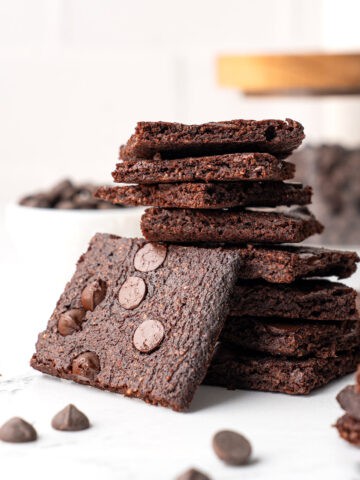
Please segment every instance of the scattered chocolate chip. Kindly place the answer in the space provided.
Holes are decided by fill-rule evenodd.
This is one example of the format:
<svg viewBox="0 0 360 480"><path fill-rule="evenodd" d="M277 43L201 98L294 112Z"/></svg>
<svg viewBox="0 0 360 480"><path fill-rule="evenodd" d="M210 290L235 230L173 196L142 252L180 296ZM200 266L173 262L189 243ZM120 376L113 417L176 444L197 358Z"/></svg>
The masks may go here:
<svg viewBox="0 0 360 480"><path fill-rule="evenodd" d="M134 261L134 265L137 270L143 272L147 272L155 270L160 266L161 266L165 259L167 254L167 247L164 245L153 243L148 243L138 251L135 256Z"/></svg>
<svg viewBox="0 0 360 480"><path fill-rule="evenodd" d="M72 373L77 376L81 380L87 382L95 379L100 370L100 362L98 357L95 353L91 352L84 352L74 359L72 363Z"/></svg>
<svg viewBox="0 0 360 480"><path fill-rule="evenodd" d="M58 321L58 330L61 335L65 336L73 334L75 331L79 331L81 329L81 325L84 319L86 312L82 309L72 309L61 314Z"/></svg>
<svg viewBox="0 0 360 480"><path fill-rule="evenodd" d="M124 308L130 310L135 308L140 305L146 294L146 285L143 279L139 277L132 276L127 279L120 288L118 297L120 305Z"/></svg>
<svg viewBox="0 0 360 480"><path fill-rule="evenodd" d="M199 471L195 469L189 469L178 477L177 478L176 480L210 480L210 477Z"/></svg>
<svg viewBox="0 0 360 480"><path fill-rule="evenodd" d="M4 424L2 426L0 429L0 440L6 442L15 443L19 443L35 441L37 438L37 433L33 426L24 420L18 417L13 417Z"/></svg>
<svg viewBox="0 0 360 480"><path fill-rule="evenodd" d="M214 435L212 444L215 453L224 463L231 465L241 465L247 463L251 454L251 446L248 440L240 434L232 431L225 430L217 433Z"/></svg>
<svg viewBox="0 0 360 480"><path fill-rule="evenodd" d="M105 297L106 293L106 289L107 287L105 282L99 279L100 280L93 280L86 286L82 292L81 297L81 302L85 310L89 310L92 311L102 302Z"/></svg>
<svg viewBox="0 0 360 480"><path fill-rule="evenodd" d="M156 349L161 343L164 337L165 333L164 328L161 322L154 320L146 320L138 326L134 334L133 343L136 349L143 353L149 353Z"/></svg>
<svg viewBox="0 0 360 480"><path fill-rule="evenodd" d="M344 411L357 420L360 420L360 394L355 390L355 386L351 385L346 387L340 391L336 398L338 402Z"/></svg>
<svg viewBox="0 0 360 480"><path fill-rule="evenodd" d="M55 415L52 420L51 424L54 429L62 431L78 431L86 429L90 427L90 424L87 416L73 405L69 404L62 410Z"/></svg>

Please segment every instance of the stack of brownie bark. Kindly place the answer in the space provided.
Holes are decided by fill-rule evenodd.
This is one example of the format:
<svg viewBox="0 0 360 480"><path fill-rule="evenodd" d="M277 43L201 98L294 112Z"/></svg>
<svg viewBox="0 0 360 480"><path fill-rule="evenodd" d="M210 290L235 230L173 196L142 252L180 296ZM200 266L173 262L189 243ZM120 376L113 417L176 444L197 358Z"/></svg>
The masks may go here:
<svg viewBox="0 0 360 480"><path fill-rule="evenodd" d="M189 126L173 123L139 123L135 133L121 150L121 160L113 174L116 182L136 185L101 187L96 194L98 198L115 203L153 206L145 211L141 223L145 239L126 239L107 234L96 234L90 242L88 251L79 259L75 273L62 294L44 332L40 333L31 365L42 372L81 383L135 397L181 411L188 408L197 388L202 382L227 387L304 394L354 369L360 358L360 334L355 292L344 285L319 278L333 276L344 279L354 272L359 259L356 253L290 245L322 231L322 226L306 208L311 200L311 187L285 182L294 176L295 166L285 160L304 138L303 129L299 122L272 120L259 121L237 120L228 122Z"/></svg>
<svg viewBox="0 0 360 480"><path fill-rule="evenodd" d="M360 357L360 325L356 302L356 292L342 284L314 277L337 275L341 279L354 273L358 259L356 254L301 246L279 245L300 242L324 229L306 207L311 202L312 188L298 183L284 182L294 177L295 166L285 160L301 143L304 137L302 125L297 122L274 120L256 121L239 120L227 122L193 125L159 122L143 122L138 124L135 133L120 150L121 161L112 174L116 182L136 184L127 186L101 187L96 194L99 198L120 204L152 206L145 211L140 225L147 241L210 246L216 244L239 253L241 265L231 303L230 312L206 378L205 383L232 388L246 388L295 394L305 394L353 370Z"/></svg>

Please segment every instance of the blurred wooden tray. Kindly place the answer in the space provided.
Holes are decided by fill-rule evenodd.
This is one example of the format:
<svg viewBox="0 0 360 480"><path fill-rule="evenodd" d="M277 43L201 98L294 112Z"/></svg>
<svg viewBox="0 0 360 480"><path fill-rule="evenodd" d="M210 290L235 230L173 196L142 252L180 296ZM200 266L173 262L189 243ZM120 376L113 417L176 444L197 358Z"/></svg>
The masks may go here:
<svg viewBox="0 0 360 480"><path fill-rule="evenodd" d="M284 94L301 93L328 94L353 94L360 93L360 54L356 53L349 54L306 54L284 55L223 55L218 58L217 65L218 82L221 86L237 88L248 94Z"/></svg>

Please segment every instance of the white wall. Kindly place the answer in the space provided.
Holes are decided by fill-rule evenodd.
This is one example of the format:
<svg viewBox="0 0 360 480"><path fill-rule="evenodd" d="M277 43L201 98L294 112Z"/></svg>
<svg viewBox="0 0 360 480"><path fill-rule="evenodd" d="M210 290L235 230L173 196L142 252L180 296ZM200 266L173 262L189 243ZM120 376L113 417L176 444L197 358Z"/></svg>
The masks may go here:
<svg viewBox="0 0 360 480"><path fill-rule="evenodd" d="M4 200L48 184L67 174L79 179L92 179L100 182L111 181L110 173L116 161L118 147L131 134L137 119L164 119L192 122L248 116L261 118L274 110L274 103L262 101L246 103L237 92L217 88L213 61L219 52L253 52L321 49L324 45L336 46L340 37L340 48L360 47L359 35L355 29L360 13L357 0L342 0L340 10L336 1L318 0L220 0L183 0L179 3L166 0L0 0L0 154L1 174L0 199ZM279 117L292 114L289 104L276 103ZM348 20L353 28L349 33Z"/></svg>

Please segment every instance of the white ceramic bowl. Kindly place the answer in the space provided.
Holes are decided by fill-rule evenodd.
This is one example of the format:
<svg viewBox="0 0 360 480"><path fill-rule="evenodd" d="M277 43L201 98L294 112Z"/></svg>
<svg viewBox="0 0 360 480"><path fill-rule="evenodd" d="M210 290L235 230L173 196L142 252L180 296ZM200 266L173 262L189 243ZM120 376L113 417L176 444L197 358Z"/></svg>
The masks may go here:
<svg viewBox="0 0 360 480"><path fill-rule="evenodd" d="M36 274L36 278L44 278L49 285L58 292L62 290L74 271L76 262L81 254L86 251L90 239L96 232L110 233L126 237L141 237L140 220L144 208L124 208L104 210L61 210L29 207L10 204L6 207L5 216L5 225L16 251L23 273Z"/></svg>

